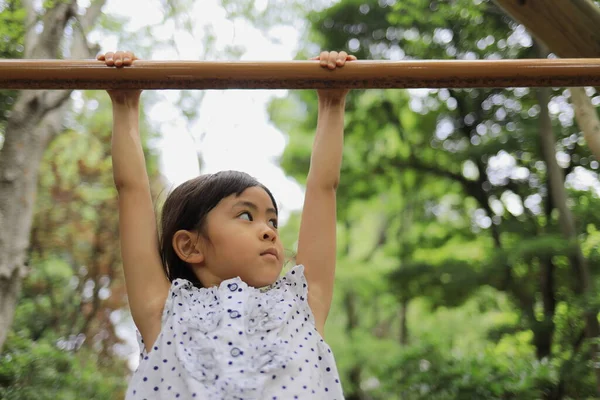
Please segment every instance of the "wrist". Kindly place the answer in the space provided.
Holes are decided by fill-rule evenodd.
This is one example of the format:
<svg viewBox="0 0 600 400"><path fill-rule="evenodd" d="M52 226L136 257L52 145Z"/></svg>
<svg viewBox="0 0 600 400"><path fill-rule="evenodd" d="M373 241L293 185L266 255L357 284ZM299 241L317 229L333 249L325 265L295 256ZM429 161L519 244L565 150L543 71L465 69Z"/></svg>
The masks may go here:
<svg viewBox="0 0 600 400"><path fill-rule="evenodd" d="M108 92L110 97L114 108L115 107L123 107L136 108L138 107L141 93L141 91L132 91L112 90Z"/></svg>
<svg viewBox="0 0 600 400"><path fill-rule="evenodd" d="M127 115L131 115L137 118L139 113L139 102L131 99L123 102L113 101L112 106L114 116L115 115L121 115L119 116Z"/></svg>
<svg viewBox="0 0 600 400"><path fill-rule="evenodd" d="M139 107L139 100L137 99L113 99L112 104L113 110L137 110Z"/></svg>
<svg viewBox="0 0 600 400"><path fill-rule="evenodd" d="M333 107L331 108L340 107L345 107L345 104L346 100L345 96L319 96L318 98L320 107Z"/></svg>

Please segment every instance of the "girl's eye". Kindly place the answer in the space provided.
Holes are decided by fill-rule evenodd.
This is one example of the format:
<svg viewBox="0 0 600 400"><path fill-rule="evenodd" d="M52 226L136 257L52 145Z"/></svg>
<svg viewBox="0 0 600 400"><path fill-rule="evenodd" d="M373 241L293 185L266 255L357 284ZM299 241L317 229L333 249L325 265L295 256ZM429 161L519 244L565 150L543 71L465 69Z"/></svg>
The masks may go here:
<svg viewBox="0 0 600 400"><path fill-rule="evenodd" d="M246 211L242 213L237 217L239 218L245 215L248 217L246 218L241 218L243 219L247 219L245 220L252 221L253 219L251 214L249 214L251 213Z"/></svg>
<svg viewBox="0 0 600 400"><path fill-rule="evenodd" d="M272 224L273 228L277 229L278 227L278 221L275 219L271 219L269 222Z"/></svg>

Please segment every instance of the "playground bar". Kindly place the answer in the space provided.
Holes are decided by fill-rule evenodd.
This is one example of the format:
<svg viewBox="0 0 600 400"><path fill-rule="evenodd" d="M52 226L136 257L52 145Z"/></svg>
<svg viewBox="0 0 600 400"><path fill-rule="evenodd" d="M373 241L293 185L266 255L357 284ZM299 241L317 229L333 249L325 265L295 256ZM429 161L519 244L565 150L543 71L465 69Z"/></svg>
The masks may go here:
<svg viewBox="0 0 600 400"><path fill-rule="evenodd" d="M108 67L102 62L94 60L0 60L0 89L147 89L151 90L170 89L306 89L339 88L365 89L372 88L465 88L488 87L555 87L600 86L600 59L587 59L574 59L465 60L375 61L362 60L349 62L343 67L333 71L320 67L318 61L286 61L274 62L230 61L152 61L138 60L131 66L123 68Z"/></svg>

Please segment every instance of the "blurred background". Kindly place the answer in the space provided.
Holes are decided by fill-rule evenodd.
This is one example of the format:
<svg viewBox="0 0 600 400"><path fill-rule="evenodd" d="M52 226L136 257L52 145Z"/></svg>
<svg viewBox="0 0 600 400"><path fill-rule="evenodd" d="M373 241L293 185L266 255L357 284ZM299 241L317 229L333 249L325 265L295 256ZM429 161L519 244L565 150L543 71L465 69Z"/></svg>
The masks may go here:
<svg viewBox="0 0 600 400"><path fill-rule="evenodd" d="M600 197L599 164L584 137L585 122L595 122L600 96L595 88L585 88L586 116L568 88L356 90L348 94L344 159L338 196L338 258L334 304L327 325L327 340L334 350L347 400L420 399L600 399L600 371L597 359L599 295L596 290L600 257ZM116 191L113 186L110 155L111 109L107 94L101 91L0 91L0 399L121 399L139 356L133 323L129 314L120 258ZM100 52L124 49L151 60L304 60L324 50L344 50L368 60L455 59L501 59L565 57L564 51L551 40L537 41L526 26L519 24L501 5L528 2L475 0L127 0L0 0L0 58L93 58ZM176 185L196 175L226 169L246 170L272 189L282 211L284 247L294 251L317 114L317 99L315 91L157 91L144 93L141 127L153 193L158 211L166 193ZM600 19L599 1L546 0L544 4L580 30ZM585 3L591 8L586 21L579 21L562 6ZM600 58L600 49L587 30L581 45Z"/></svg>

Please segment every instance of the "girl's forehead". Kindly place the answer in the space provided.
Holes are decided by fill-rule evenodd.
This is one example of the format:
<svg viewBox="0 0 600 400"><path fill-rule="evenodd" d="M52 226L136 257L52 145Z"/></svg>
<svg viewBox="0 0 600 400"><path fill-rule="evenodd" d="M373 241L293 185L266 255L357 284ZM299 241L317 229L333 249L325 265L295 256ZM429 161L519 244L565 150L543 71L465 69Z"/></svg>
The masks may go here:
<svg viewBox="0 0 600 400"><path fill-rule="evenodd" d="M272 200L268 193L261 187L257 186L253 186L246 189L239 195L234 194L223 199L221 202L225 206L231 207L241 202L250 202L256 205L261 209L274 207Z"/></svg>

